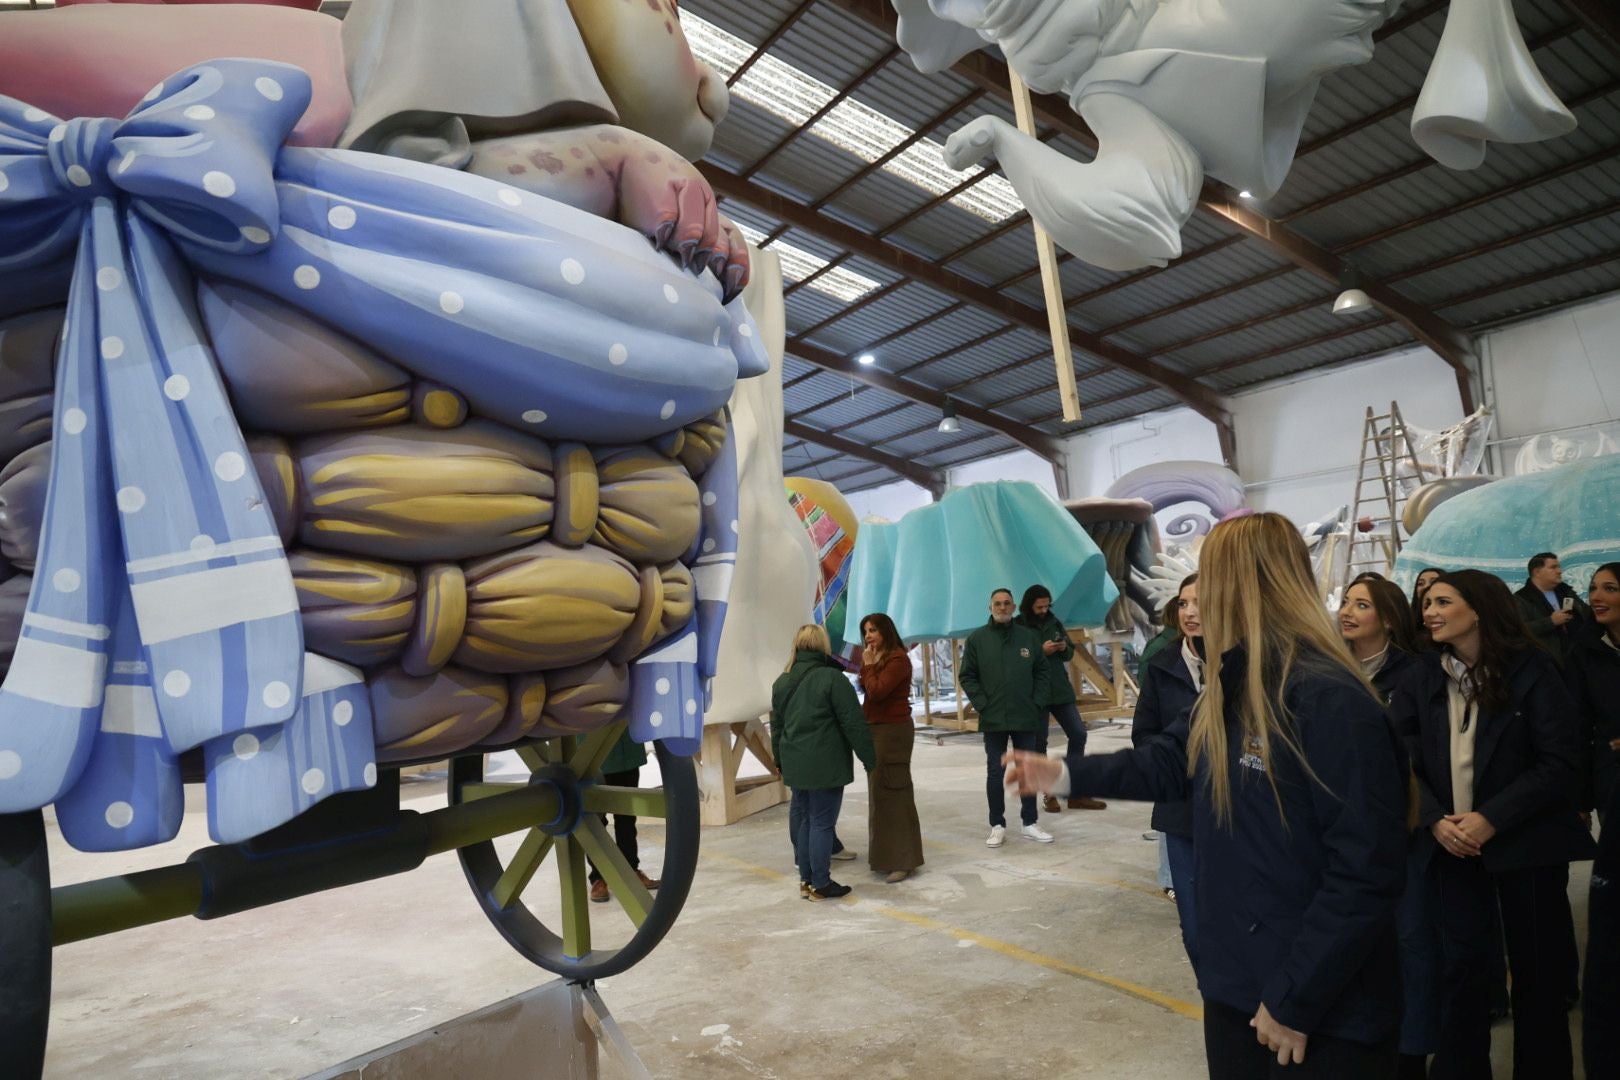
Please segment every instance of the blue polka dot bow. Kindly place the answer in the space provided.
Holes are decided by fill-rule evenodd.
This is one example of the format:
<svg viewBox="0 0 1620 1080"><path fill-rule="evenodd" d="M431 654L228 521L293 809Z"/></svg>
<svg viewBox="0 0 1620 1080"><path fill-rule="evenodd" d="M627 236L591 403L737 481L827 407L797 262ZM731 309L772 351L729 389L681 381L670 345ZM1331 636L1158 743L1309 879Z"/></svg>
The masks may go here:
<svg viewBox="0 0 1620 1080"><path fill-rule="evenodd" d="M300 709L304 659L295 592L284 552L196 310L191 275L234 281L303 310L426 378L457 386L480 413L547 438L624 442L656 436L718 411L738 378L769 370L759 336L739 299L727 305L712 274L692 277L625 227L494 181L394 158L281 145L310 101L309 77L284 63L220 59L192 67L160 83L126 119L60 119L0 95L0 317L68 300L57 370L51 475L38 561L16 654L0 693L0 813L50 804L84 771L110 681L134 680L153 689L158 725L171 753L284 724Z"/></svg>

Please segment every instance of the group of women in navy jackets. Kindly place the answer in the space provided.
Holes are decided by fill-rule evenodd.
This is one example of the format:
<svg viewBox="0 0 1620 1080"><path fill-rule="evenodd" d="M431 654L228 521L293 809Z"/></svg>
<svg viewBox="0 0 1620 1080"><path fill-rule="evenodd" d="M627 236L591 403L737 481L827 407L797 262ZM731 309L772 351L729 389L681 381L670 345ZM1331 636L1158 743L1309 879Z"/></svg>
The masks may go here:
<svg viewBox="0 0 1620 1080"><path fill-rule="evenodd" d="M1514 1075L1518 1080L1571 1078L1568 864L1593 857L1595 844L1579 810L1611 792L1620 725L1620 564L1595 573L1592 639L1564 671L1529 639L1508 586L1479 570L1425 574L1418 612L1390 582L1368 577L1347 588L1336 626L1322 606L1304 545L1292 523L1277 514L1257 514L1222 523L1205 538L1198 575L1184 584L1166 619L1185 632L1144 666L1132 750L1055 761L1023 752L1008 753L1008 778L1026 789L1155 801L1154 823L1172 841L1171 864L1183 934L1205 1004L1204 1030L1210 1077L1490 1078L1490 984L1505 931L1514 1021ZM1600 881L1595 871L1587 1007L1620 990L1597 986ZM1178 618L1191 601L1194 619Z"/></svg>

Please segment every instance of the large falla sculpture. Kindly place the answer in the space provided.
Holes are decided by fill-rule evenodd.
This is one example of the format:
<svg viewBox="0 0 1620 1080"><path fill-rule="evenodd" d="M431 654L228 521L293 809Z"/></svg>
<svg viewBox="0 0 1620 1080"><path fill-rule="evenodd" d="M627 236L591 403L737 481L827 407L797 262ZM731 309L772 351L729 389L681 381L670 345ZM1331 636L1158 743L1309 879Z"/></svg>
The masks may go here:
<svg viewBox="0 0 1620 1080"><path fill-rule="evenodd" d="M1164 264L1181 253L1180 230L1195 207L1206 176L1263 199L1282 186L1321 79L1339 68L1367 62L1373 54L1373 34L1401 7L1401 0L891 0L899 16L898 40L923 72L941 70L989 41L1033 90L1063 94L1099 140L1095 161L1082 165L994 116L979 116L951 135L945 157L957 169L989 158L1000 164L1034 219L1075 256L1112 271ZM1566 134L1576 122L1538 73L1513 16L1511 0L1455 0L1414 112L1411 132L1418 145L1448 168L1467 169L1482 164L1488 141L1529 142Z"/></svg>
<svg viewBox="0 0 1620 1080"><path fill-rule="evenodd" d="M443 25L456 5L370 0L345 25L312 12L262 8L80 7L5 17L0 95L0 416L0 635L10 662L0 694L0 815L55 803L64 836L80 849L121 849L168 840L180 825L182 760L192 754L208 778L210 829L222 843L258 835L333 794L375 785L379 765L592 730L626 713L634 737L695 749L738 537L736 463L723 408L737 381L769 367L739 293L747 277L746 250L685 158L702 154L725 91L678 46L688 99L646 95L622 39L663 40L622 21L674 19L662 6L611 5L576 22L563 0L505 0L480 11L479 44ZM471 64L477 48L512 67ZM440 66L411 65L436 48Z"/></svg>

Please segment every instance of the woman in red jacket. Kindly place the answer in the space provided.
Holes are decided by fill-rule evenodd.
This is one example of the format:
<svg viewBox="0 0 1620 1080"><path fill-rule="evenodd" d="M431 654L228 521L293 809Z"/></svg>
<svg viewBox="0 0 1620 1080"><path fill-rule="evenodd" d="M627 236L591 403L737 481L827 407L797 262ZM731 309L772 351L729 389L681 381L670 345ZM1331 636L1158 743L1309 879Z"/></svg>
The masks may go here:
<svg viewBox="0 0 1620 1080"><path fill-rule="evenodd" d="M863 618L860 624L863 644L862 664L859 677L864 696L863 707L876 752L877 767L868 774L869 796L869 866L875 872L887 872L888 883L899 883L924 862L910 767L914 743L910 698L912 668L907 652L890 617L876 612Z"/></svg>

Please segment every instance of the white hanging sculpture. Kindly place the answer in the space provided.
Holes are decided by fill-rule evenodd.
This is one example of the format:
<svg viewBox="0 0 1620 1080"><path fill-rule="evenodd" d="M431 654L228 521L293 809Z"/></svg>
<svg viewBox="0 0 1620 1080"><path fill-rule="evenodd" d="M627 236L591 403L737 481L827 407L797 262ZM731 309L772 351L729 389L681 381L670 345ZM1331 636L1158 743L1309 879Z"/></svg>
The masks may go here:
<svg viewBox="0 0 1620 1080"><path fill-rule="evenodd" d="M1206 175L1263 199L1275 193L1286 177L1318 84L1330 72L1371 59L1374 33L1399 7L1402 0L891 0L899 15L898 40L922 72L940 71L988 41L997 45L1032 91L1063 93L1099 139L1094 162L1080 164L996 117L979 116L953 134L944 148L947 161L960 170L989 158L998 161L1032 217L1064 248L1083 260L1112 271L1164 265L1181 253L1180 229L1191 214ZM1425 150L1450 168L1478 166L1487 141L1530 142L1568 132L1576 122L1541 78L1522 40L1508 0L1456 0L1414 116L1414 137Z"/></svg>

